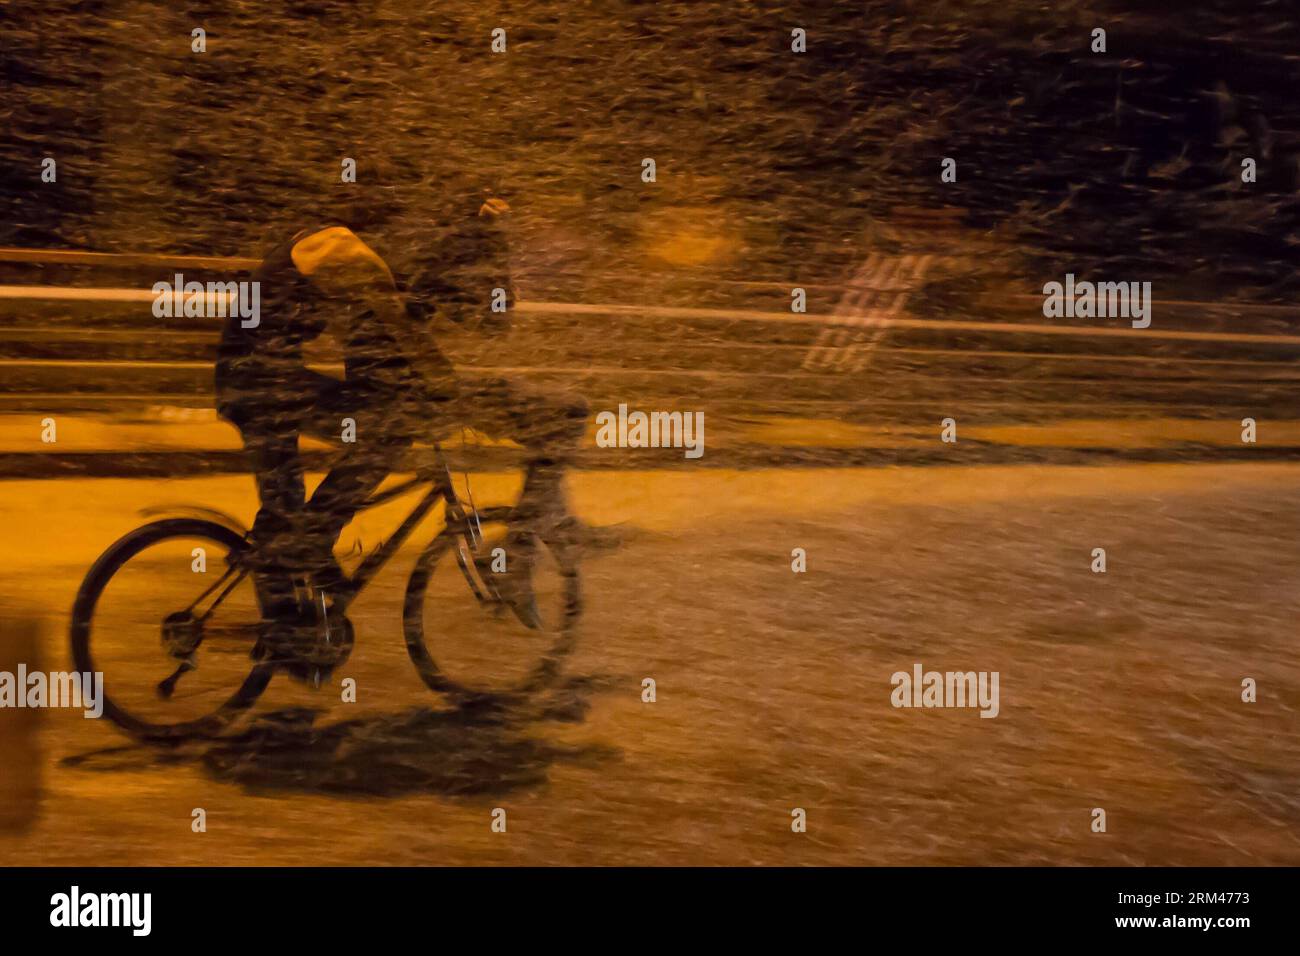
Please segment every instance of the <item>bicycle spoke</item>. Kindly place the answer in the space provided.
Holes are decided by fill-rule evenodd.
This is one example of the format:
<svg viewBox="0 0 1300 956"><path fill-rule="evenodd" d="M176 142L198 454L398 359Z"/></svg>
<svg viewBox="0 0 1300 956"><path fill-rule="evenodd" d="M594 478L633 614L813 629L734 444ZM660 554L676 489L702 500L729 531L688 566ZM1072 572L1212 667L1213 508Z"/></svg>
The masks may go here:
<svg viewBox="0 0 1300 956"><path fill-rule="evenodd" d="M222 584L235 570L235 566L229 566L219 579L202 592L189 606L184 609L186 613L192 613L195 607L199 605L205 598L222 585ZM230 593L228 589L226 593Z"/></svg>
<svg viewBox="0 0 1300 956"><path fill-rule="evenodd" d="M198 623L202 624L206 622L225 599L239 584L248 574L246 569L239 573L237 577L230 583L204 614L197 619ZM209 594L216 586L215 584L213 589L209 589ZM227 572L223 579L231 572ZM191 605L191 611L194 605ZM216 583L219 585L220 581Z"/></svg>

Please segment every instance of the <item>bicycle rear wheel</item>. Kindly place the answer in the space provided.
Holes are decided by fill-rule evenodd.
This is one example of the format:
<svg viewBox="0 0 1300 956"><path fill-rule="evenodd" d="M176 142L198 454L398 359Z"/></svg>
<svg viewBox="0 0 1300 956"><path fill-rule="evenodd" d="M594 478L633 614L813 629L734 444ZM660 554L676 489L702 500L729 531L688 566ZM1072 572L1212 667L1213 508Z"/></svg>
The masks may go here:
<svg viewBox="0 0 1300 956"><path fill-rule="evenodd" d="M576 627L582 611L579 573L571 549L556 541L538 540L533 582L544 626L540 632L525 627L508 608L492 599L490 586L478 576L473 560L474 538L481 528L484 549L488 551L502 543L510 513L508 508L484 509L443 530L422 553L409 580L404 603L404 629L408 652L425 685L458 701L525 696L552 684L576 642Z"/></svg>
<svg viewBox="0 0 1300 956"><path fill-rule="evenodd" d="M78 672L103 674L104 714L121 728L143 739L213 734L258 698L273 675L270 665L250 664L249 655L258 637L262 612L252 577L238 567L246 544L234 530L210 521L176 517L146 524L115 542L94 564L80 587L72 612L71 649Z"/></svg>

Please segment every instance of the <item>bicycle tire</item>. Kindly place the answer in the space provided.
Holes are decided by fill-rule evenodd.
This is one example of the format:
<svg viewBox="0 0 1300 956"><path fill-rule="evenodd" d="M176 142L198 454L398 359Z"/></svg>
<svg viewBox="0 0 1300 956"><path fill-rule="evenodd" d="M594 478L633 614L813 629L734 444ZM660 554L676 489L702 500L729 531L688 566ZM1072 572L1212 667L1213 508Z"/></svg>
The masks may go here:
<svg viewBox="0 0 1300 956"><path fill-rule="evenodd" d="M461 541L469 544L466 533L447 527L431 541L419 558L408 581L403 608L404 633L409 656L426 686L460 703L487 698L501 699L526 696L544 689L558 677L563 663L576 645L576 628L582 612L581 583L578 568L569 548L542 538L542 543L552 555L563 581L563 608L556 639L548 650L523 678L505 686L490 688L474 687L452 678L438 664L430 650L424 626L424 612L427 588L440 559ZM490 508L476 512L477 518L481 523L508 523L511 508ZM477 589L466 574L466 581L472 593Z"/></svg>
<svg viewBox="0 0 1300 956"><path fill-rule="evenodd" d="M81 584L74 603L70 631L72 656L78 671L91 674L96 670L90 648L93 616L99 599L108 583L126 562L148 547L170 538L208 539L226 547L233 553L246 548L245 540L234 531L218 523L194 518L167 518L141 526L113 543L94 563ZM265 689L273 673L271 665L255 664L241 686L212 713L197 719L166 724L141 719L116 703L105 689L103 714L132 736L148 739L211 735L217 733L239 713L251 706Z"/></svg>

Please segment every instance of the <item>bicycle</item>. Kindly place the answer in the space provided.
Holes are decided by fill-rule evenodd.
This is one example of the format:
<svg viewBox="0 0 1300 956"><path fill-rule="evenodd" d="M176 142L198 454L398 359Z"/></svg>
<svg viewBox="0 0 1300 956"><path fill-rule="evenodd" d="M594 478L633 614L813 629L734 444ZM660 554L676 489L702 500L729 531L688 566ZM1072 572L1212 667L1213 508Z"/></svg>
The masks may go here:
<svg viewBox="0 0 1300 956"><path fill-rule="evenodd" d="M427 491L390 537L366 555L341 587L330 592L334 605L312 622L319 636L308 654L293 660L255 661L237 688L210 713L160 721L136 707L130 710L117 698L118 683L105 677L103 713L131 735L144 738L214 735L259 698L277 671L307 677L316 686L350 656L354 631L344 613L440 502L444 504L443 527L422 551L407 582L403 599L403 631L407 652L421 679L431 689L461 703L485 698L508 699L535 693L553 681L574 645L582 606L579 574L572 550L556 533L549 540L534 533L539 572L548 553L555 568L554 614L540 633L527 630L506 608L492 581L475 560L490 544L486 528L508 526L514 512L511 506L475 508L471 492L467 505L457 494L452 474L438 444L433 445L433 463L416 470L415 477L374 493L359 510L368 511L424 485ZM99 671L90 644L108 585L123 579L122 570L156 545L201 541L225 550L224 571L192 599L189 586L175 604L162 601L167 613L139 610L141 602L157 600L178 559L188 560L190 573L207 576L207 549L196 548L168 558L142 562L152 573L132 592L128 584L125 617L151 630L157 626L163 650L176 666L172 673L153 686L153 696L164 705L213 694L213 690L177 695L178 684L189 687L199 669L200 650L210 663L220 663L227 654L252 656L266 625L251 558L255 553L247 532L235 519L213 509L191 509L191 516L162 518L139 527L112 544L89 569L74 602L71 625L72 654L78 670L87 674ZM479 638L471 648L482 670L495 674L504 668L496 650L541 641L540 655L520 675L510 674L503 684L454 677L434 659L424 618L431 585L440 561L452 553L478 609L494 612L487 620L515 625L516 634L499 644ZM100 643L142 654L145 647L122 642L115 631L105 634ZM319 595L305 579L295 581L303 600L315 607ZM217 694L229 693L229 681L219 678ZM252 598L237 589L253 578ZM487 626L469 625L477 637ZM457 629L443 628L444 639Z"/></svg>

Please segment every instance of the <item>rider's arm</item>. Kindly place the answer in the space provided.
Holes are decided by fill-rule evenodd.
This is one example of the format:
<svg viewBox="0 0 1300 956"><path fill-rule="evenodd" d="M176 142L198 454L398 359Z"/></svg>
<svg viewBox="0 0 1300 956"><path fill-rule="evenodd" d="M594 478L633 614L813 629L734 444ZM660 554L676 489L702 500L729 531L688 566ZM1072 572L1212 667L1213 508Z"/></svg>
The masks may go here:
<svg viewBox="0 0 1300 956"><path fill-rule="evenodd" d="M432 343L422 341L419 330L411 321L390 269L380 256L349 229L339 226L325 229L304 238L292 247L291 256L297 270L329 297L352 303L353 309L340 310L356 316L369 314L380 327L389 331L413 369L429 382L436 382L446 371L445 361ZM340 338L347 340L349 330L344 330Z"/></svg>
<svg viewBox="0 0 1300 956"><path fill-rule="evenodd" d="M407 286L410 297L408 307L426 326L438 329L439 339L463 340L464 344L487 337L495 337L509 331L515 300L515 290L510 274L509 248L506 231L510 208L502 198L491 197L482 201L475 214L467 214L443 223L432 234L432 241L425 246L431 254L411 272Z"/></svg>

